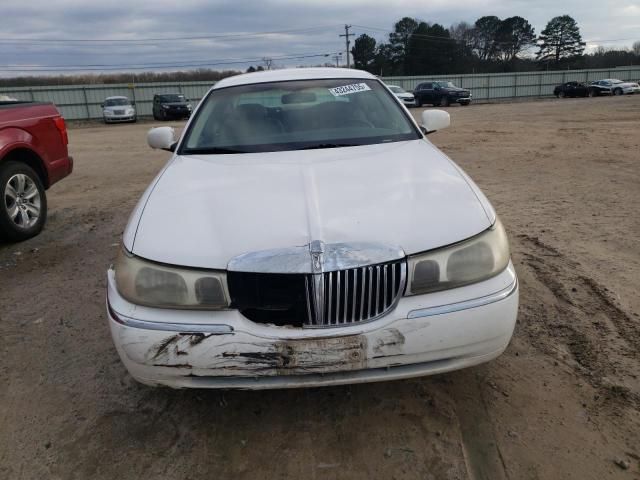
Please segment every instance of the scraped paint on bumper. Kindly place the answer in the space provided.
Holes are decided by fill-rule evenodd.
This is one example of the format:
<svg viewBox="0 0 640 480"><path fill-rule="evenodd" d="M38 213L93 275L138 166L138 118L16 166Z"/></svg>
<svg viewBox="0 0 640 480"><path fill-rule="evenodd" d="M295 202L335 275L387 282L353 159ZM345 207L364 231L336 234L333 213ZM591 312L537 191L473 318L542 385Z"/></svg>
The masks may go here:
<svg viewBox="0 0 640 480"><path fill-rule="evenodd" d="M467 367L493 359L502 353L510 341L516 321L518 304L518 285L513 266L487 282L444 292L403 298L394 310L384 317L368 324L320 329L294 329L253 323L234 310L211 312L152 309L128 304L115 289L113 272L109 272L108 309L109 324L117 350L128 371L140 382L150 385L163 385L172 387L261 389L323 386L399 379L439 373Z"/></svg>

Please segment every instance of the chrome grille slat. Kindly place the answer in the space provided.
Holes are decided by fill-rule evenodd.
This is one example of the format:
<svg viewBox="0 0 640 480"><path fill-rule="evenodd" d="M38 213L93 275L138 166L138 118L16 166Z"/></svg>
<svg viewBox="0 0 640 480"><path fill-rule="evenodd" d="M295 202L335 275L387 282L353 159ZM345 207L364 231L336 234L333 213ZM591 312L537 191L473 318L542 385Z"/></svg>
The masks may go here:
<svg viewBox="0 0 640 480"><path fill-rule="evenodd" d="M339 271L335 273L337 278L336 283L336 298L335 303L336 307L335 324L338 324L340 321L340 314L341 292L341 273L343 273Z"/></svg>
<svg viewBox="0 0 640 480"><path fill-rule="evenodd" d="M329 275L329 291L328 295L327 316L327 322L326 322L329 326L331 323L331 314L332 310L331 305L332 305L333 281L333 272L329 272L328 277Z"/></svg>
<svg viewBox="0 0 640 480"><path fill-rule="evenodd" d="M306 323L302 326L309 327L331 327L355 324L372 320L385 314L394 307L405 289L407 267L404 260L387 263L322 273L310 274L305 276ZM321 299L321 309L315 305ZM318 289L322 290L318 296Z"/></svg>
<svg viewBox="0 0 640 480"><path fill-rule="evenodd" d="M373 268L371 267L367 267L369 280L368 287L368 291L367 312L367 317L370 318L371 316L372 297L373 275Z"/></svg>

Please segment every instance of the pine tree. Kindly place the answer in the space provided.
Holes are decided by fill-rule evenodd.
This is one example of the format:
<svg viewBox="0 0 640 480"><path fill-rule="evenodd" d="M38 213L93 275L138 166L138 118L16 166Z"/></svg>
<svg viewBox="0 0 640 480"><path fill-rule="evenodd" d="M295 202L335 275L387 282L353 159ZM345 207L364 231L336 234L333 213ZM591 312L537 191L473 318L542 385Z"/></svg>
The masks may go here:
<svg viewBox="0 0 640 480"><path fill-rule="evenodd" d="M583 41L576 21L569 14L552 18L538 37L538 45L537 60L542 61L553 59L557 65L561 59L580 55L583 53L585 45Z"/></svg>

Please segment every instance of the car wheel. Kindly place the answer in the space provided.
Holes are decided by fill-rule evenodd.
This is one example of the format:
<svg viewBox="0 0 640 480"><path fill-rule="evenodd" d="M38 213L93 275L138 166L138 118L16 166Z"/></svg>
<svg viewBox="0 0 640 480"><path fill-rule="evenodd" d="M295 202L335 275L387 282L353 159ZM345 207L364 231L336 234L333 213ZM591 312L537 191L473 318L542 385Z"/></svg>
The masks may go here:
<svg viewBox="0 0 640 480"><path fill-rule="evenodd" d="M45 224L47 213L47 204L44 186L35 171L27 165L19 162L10 161L0 166L0 236L7 240L16 242L25 240L39 234Z"/></svg>
<svg viewBox="0 0 640 480"><path fill-rule="evenodd" d="M137 114L136 117L135 115L131 121L132 123L136 123L137 121Z"/></svg>
<svg viewBox="0 0 640 480"><path fill-rule="evenodd" d="M442 96L444 97L441 97L439 104L442 107L447 107L450 105L449 98L446 96Z"/></svg>
<svg viewBox="0 0 640 480"><path fill-rule="evenodd" d="M163 121L167 121L168 118L167 113L167 112L163 110L161 113L160 119Z"/></svg>
<svg viewBox="0 0 640 480"><path fill-rule="evenodd" d="M614 95L623 95L623 93L622 89L618 88L614 90Z"/></svg>
<svg viewBox="0 0 640 480"><path fill-rule="evenodd" d="M103 117L103 120L104 124L108 124L109 123L106 117Z"/></svg>
<svg viewBox="0 0 640 480"><path fill-rule="evenodd" d="M462 106L466 106L470 105L470 102L460 102L461 107Z"/></svg>
<svg viewBox="0 0 640 480"><path fill-rule="evenodd" d="M417 98L416 98L415 102L415 106L418 108L422 107L422 103L421 99Z"/></svg>
<svg viewBox="0 0 640 480"><path fill-rule="evenodd" d="M593 97L597 96L597 94L595 90L591 89L590 91L589 89L588 96L593 98Z"/></svg>
<svg viewBox="0 0 640 480"><path fill-rule="evenodd" d="M558 97L561 98L566 98L566 95L564 91L561 91L558 93Z"/></svg>

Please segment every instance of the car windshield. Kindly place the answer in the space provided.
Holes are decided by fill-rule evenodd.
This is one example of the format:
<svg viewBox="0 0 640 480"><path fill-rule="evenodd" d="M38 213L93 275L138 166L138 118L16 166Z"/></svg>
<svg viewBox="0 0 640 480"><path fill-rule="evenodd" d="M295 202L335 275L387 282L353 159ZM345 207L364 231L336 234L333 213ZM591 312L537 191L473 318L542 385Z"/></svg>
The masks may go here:
<svg viewBox="0 0 640 480"><path fill-rule="evenodd" d="M109 99L105 100L104 105L107 106L126 106L130 105L130 101L128 99L124 98L111 98L113 99Z"/></svg>
<svg viewBox="0 0 640 480"><path fill-rule="evenodd" d="M186 101L184 95L178 94L163 94L165 95L160 95L160 101L164 102L173 103L184 102Z"/></svg>
<svg viewBox="0 0 640 480"><path fill-rule="evenodd" d="M393 97L379 81L371 79L315 79L253 84L230 87L211 91L204 101L185 136L180 153L244 153L338 147L394 142L421 138L420 133Z"/></svg>
<svg viewBox="0 0 640 480"><path fill-rule="evenodd" d="M610 81L612 84L616 84L625 83L620 80L616 79L613 79Z"/></svg>
<svg viewBox="0 0 640 480"><path fill-rule="evenodd" d="M444 81L440 81L438 82L434 82L434 84L439 86L443 88L457 88L452 82Z"/></svg>
<svg viewBox="0 0 640 480"><path fill-rule="evenodd" d="M390 86L389 89L394 93L406 93L406 92L403 88L396 86Z"/></svg>

